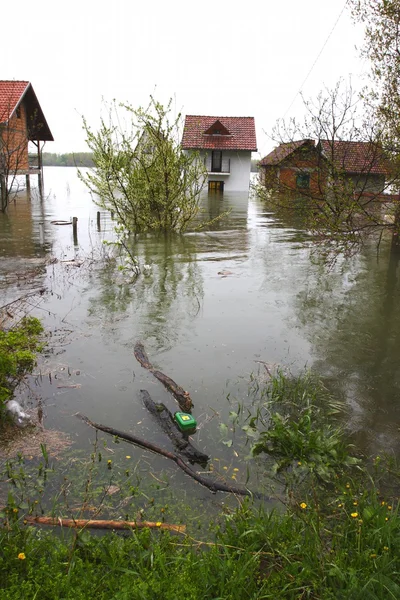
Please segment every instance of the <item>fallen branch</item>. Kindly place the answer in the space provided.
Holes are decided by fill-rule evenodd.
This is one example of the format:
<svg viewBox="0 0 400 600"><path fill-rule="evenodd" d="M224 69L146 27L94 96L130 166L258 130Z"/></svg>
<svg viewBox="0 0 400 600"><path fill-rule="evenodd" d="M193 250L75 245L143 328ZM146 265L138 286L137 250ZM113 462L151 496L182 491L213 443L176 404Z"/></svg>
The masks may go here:
<svg viewBox="0 0 400 600"><path fill-rule="evenodd" d="M160 371L155 369L149 360L143 345L141 342L136 342L134 349L134 353L135 357L142 366L150 371L171 393L177 401L182 411L190 413L193 405L189 392L186 391L173 380L169 377Z"/></svg>
<svg viewBox="0 0 400 600"><path fill-rule="evenodd" d="M141 397L144 405L157 420L161 428L168 436L179 452L179 453L183 455L192 463L197 463L204 467L207 463L209 459L209 456L198 450L192 445L183 432L181 432L178 428L171 412L167 409L165 405L161 403L157 404L152 400L149 393L145 390L140 390Z"/></svg>
<svg viewBox="0 0 400 600"><path fill-rule="evenodd" d="M29 516L25 516L24 521L32 525L46 525L82 529L86 528L95 529L112 529L121 530L134 529L153 528L183 533L187 530L185 525L176 525L159 522L139 521L100 520L87 519L68 519L51 517Z"/></svg>
<svg viewBox="0 0 400 600"><path fill-rule="evenodd" d="M222 491L239 495L250 496L267 500L272 499L261 493L255 492L254 493L246 489L232 486L215 481L211 481L203 477L193 470L176 454L168 451L152 443L127 433L99 424L92 422L89 418L84 415L77 413L80 418L90 426L114 436L161 455L173 461L186 473L191 477L214 493L218 491Z"/></svg>

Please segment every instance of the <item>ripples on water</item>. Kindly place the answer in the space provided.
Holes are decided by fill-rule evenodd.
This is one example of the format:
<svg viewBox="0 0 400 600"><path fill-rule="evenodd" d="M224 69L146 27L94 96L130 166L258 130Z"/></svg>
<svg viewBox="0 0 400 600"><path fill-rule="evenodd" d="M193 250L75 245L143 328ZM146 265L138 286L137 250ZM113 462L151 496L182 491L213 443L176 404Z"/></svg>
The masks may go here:
<svg viewBox="0 0 400 600"><path fill-rule="evenodd" d="M133 354L134 342L142 339L153 362L192 394L200 427L194 442L207 452L232 462L234 449L222 445L218 425L228 421L229 409L246 399L248 377L259 370L258 359L297 371L306 365L317 369L336 393L347 400L350 425L360 446L370 452L393 449L398 453L400 362L400 335L398 269L384 249L378 261L373 250L328 272L310 260L310 237L296 225L281 220L256 199L243 194L204 195L199 219L210 220L222 213L230 212L210 228L181 235L139 235L135 241L135 251L141 263L151 265L151 271L130 284L105 257L110 251L102 242L111 238L113 225L109 215L101 211L99 230L96 217L97 209L71 167L45 169L46 200L19 198L0 219L0 294L7 301L43 285L52 292L31 302L30 307L52 334L51 352L40 365L41 372L57 374L61 383L79 387L58 387L44 378L39 391L47 403L48 425L75 432L80 445L87 444L87 429L72 416L77 410L113 427L131 430L160 441L160 436L138 400L138 389L146 387L156 401L163 401L174 411L174 402L153 378L136 363ZM63 261L47 266L31 281L19 277L28 269L33 271L52 255ZM52 226L51 220L67 220L78 216L78 240L73 239L71 226Z"/></svg>

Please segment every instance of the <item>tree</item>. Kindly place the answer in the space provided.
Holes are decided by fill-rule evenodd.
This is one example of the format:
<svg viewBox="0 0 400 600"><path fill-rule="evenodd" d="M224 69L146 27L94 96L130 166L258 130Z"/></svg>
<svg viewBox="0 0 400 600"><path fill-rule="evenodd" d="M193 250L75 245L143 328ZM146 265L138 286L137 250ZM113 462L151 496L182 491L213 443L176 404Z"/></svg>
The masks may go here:
<svg viewBox="0 0 400 600"><path fill-rule="evenodd" d="M25 109L22 107L18 107L13 115L12 112L15 107L11 103L6 101L1 107L0 118L0 209L4 212L12 199L18 194L21 189L21 184L18 176L20 171L25 171L28 167L28 154L27 150L28 142L28 133L24 124L25 120L21 112Z"/></svg>
<svg viewBox="0 0 400 600"><path fill-rule="evenodd" d="M349 255L357 251L373 233L378 243L385 230L397 233L398 229L394 216L398 202L394 202L392 194L383 195L399 185L400 172L385 144L381 121L377 119L374 110L341 81L332 90L326 89L319 96L316 102L304 101L305 117L301 123L292 118L289 122L282 121L278 122L271 137L281 146L277 156L288 154L289 158L279 164L280 168L289 166L297 175L297 186L287 185L281 173L277 176L272 169L272 182L267 180L257 186L257 192L275 206L291 210L300 208L306 227L314 234L317 245L327 258L334 258L341 252ZM356 157L357 169L351 165Z"/></svg>
<svg viewBox="0 0 400 600"><path fill-rule="evenodd" d="M94 195L94 201L101 207L114 213L120 227L124 234L135 233L142 231L184 231L192 221L199 211L200 194L204 186L206 173L203 163L195 156L188 156L182 149L180 143L180 131L181 115L171 119L171 102L165 107L152 98L147 109L137 108L121 103L118 108L125 110L125 121L123 122L115 103L108 109L108 122L102 119L99 131L95 134L84 119L84 127L89 148L93 154L94 170L80 176Z"/></svg>
<svg viewBox="0 0 400 600"><path fill-rule="evenodd" d="M365 42L362 51L363 56L370 61L372 86L368 94L368 101L374 106L377 120L381 126L383 142L387 152L391 157L392 162L397 165L397 169L400 170L400 81L400 5L399 0L350 0L354 18L365 25ZM395 214L395 228L393 240L393 249L400 252L400 202L398 202Z"/></svg>

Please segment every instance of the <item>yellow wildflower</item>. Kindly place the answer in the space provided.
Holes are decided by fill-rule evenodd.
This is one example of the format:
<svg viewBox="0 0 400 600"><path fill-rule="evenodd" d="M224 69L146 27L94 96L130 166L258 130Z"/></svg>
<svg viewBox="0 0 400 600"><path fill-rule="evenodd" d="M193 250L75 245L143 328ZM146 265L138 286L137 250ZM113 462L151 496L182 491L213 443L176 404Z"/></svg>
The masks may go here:
<svg viewBox="0 0 400 600"><path fill-rule="evenodd" d="M126 459L130 459L131 457L132 456L126 455Z"/></svg>
<svg viewBox="0 0 400 600"><path fill-rule="evenodd" d="M351 512L351 517L353 518L357 518L358 516L358 512L353 512L352 514Z"/></svg>
<svg viewBox="0 0 400 600"><path fill-rule="evenodd" d="M370 555L371 560L372 559L375 559L377 556L378 555L374 553Z"/></svg>
<svg viewBox="0 0 400 600"><path fill-rule="evenodd" d="M346 483L346 486L345 487L349 489L350 487L350 483Z"/></svg>
<svg viewBox="0 0 400 600"><path fill-rule="evenodd" d="M233 471L235 472L239 472L239 469L238 468L234 468Z"/></svg>
<svg viewBox="0 0 400 600"><path fill-rule="evenodd" d="M161 527L162 523L163 522L156 522L156 526L159 527Z"/></svg>
<svg viewBox="0 0 400 600"><path fill-rule="evenodd" d="M307 508L307 504L305 502L301 502L303 503L300 503L300 508L304 509L303 510Z"/></svg>
<svg viewBox="0 0 400 600"><path fill-rule="evenodd" d="M390 549L386 546L384 546L383 549L384 551L388 551Z"/></svg>
<svg viewBox="0 0 400 600"><path fill-rule="evenodd" d="M13 512L16 513L18 513L18 508L13 508Z"/></svg>
<svg viewBox="0 0 400 600"><path fill-rule="evenodd" d="M223 466L224 471L225 470L228 470L228 467L227 466Z"/></svg>
<svg viewBox="0 0 400 600"><path fill-rule="evenodd" d="M392 510L392 506L388 505L387 508L389 511Z"/></svg>
<svg viewBox="0 0 400 600"><path fill-rule="evenodd" d="M355 500L353 503L354 506L357 506L358 504L357 500L356 502Z"/></svg>
<svg viewBox="0 0 400 600"><path fill-rule="evenodd" d="M24 560L26 559L26 555L22 552L18 554L18 559L20 560Z"/></svg>

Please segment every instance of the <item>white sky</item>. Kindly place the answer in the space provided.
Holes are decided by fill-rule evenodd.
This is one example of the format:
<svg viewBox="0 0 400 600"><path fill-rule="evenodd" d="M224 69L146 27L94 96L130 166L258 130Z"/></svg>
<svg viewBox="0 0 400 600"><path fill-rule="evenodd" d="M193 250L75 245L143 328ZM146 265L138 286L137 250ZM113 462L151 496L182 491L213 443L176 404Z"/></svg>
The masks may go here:
<svg viewBox="0 0 400 600"><path fill-rule="evenodd" d="M80 116L84 114L90 124L97 127L102 99L127 101L135 106L146 105L151 93L163 103L173 96L181 113L225 116L255 116L258 148L262 156L274 146L264 132L270 132L277 119L284 116L328 37L344 5L346 0L255 0L251 2L201 0L197 4L181 0L148 0L139 3L135 0L72 0L62 3L51 0L20 0L15 5L8 3L2 8L3 24L1 38L3 56L0 79L29 80L33 86L56 142L46 144L45 151L60 152L87 150ZM362 30L353 24L346 8L303 89L306 97L316 96L324 85L333 86L340 77L352 76L353 84L366 65L359 58L358 48L362 42ZM298 115L302 104L298 96L286 117Z"/></svg>

